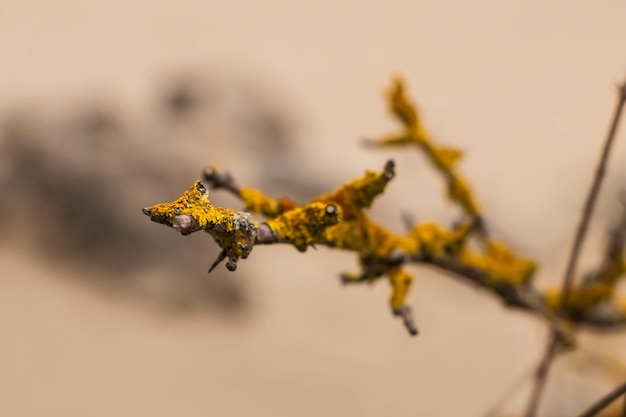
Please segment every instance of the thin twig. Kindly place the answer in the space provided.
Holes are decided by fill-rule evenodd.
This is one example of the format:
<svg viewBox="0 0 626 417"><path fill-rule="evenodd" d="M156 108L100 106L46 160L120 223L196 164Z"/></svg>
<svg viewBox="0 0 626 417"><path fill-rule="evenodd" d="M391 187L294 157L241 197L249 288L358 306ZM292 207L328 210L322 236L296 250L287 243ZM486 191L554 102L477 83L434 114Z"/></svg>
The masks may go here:
<svg viewBox="0 0 626 417"><path fill-rule="evenodd" d="M625 382L603 397L594 404L591 407L577 417L592 417L601 411L615 400L622 394L626 393L626 382Z"/></svg>
<svg viewBox="0 0 626 417"><path fill-rule="evenodd" d="M534 383L525 414L526 417L533 417L535 416L545 387L550 366L556 354L558 346L558 340L555 336L555 332L551 332L549 344L546 347L546 349L541 361L535 372Z"/></svg>
<svg viewBox="0 0 626 417"><path fill-rule="evenodd" d="M578 258L595 205L606 171L608 160L612 147L626 99L626 81L618 89L619 95L612 121L604 146L600 161L596 169L595 177L585 204L574 242L572 248L570 257L563 281L562 289L563 291L561 301L562 306L566 304L572 285L576 270Z"/></svg>
<svg viewBox="0 0 626 417"><path fill-rule="evenodd" d="M575 275L577 263L585 236L606 171L609 156L626 99L626 81L618 87L618 99L610 127L603 148L599 163L596 169L595 176L584 206L562 282L562 294L560 302L561 307L566 306ZM551 364L556 354L558 343L556 334L551 331L551 337L544 355L537 369L534 386L527 407L525 417L535 417L546 382Z"/></svg>

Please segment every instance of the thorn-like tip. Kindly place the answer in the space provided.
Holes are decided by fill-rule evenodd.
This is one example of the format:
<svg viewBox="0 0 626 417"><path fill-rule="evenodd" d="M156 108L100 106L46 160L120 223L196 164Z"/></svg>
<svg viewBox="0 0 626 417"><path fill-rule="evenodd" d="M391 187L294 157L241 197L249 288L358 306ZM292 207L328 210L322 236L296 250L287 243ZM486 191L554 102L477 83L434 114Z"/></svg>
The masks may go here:
<svg viewBox="0 0 626 417"><path fill-rule="evenodd" d="M386 163L385 168L385 176L387 180L390 180L394 178L395 174L395 163L393 159L389 159Z"/></svg>
<svg viewBox="0 0 626 417"><path fill-rule="evenodd" d="M222 250L218 255L217 257L211 266L208 271L208 273L211 273L226 257L226 251L224 250Z"/></svg>
<svg viewBox="0 0 626 417"><path fill-rule="evenodd" d="M418 331L414 324L412 314L411 308L408 306L404 306L393 311L394 315L400 316L402 319L406 329L407 329L411 336L416 336L418 333Z"/></svg>
<svg viewBox="0 0 626 417"><path fill-rule="evenodd" d="M202 171L202 174L203 180L208 182L212 181L217 171L214 166L208 165L210 166L206 166Z"/></svg>

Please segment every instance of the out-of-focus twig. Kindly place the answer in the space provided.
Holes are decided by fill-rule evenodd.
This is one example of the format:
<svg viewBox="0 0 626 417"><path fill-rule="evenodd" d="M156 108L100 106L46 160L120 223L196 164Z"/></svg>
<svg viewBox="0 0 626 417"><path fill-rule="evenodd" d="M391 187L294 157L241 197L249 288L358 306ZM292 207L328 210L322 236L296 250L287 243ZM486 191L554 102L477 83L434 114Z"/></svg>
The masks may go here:
<svg viewBox="0 0 626 417"><path fill-rule="evenodd" d="M618 88L618 98L613 116L591 187L584 206L572 247L562 283L562 297L560 301L561 306L566 305L572 286L576 270L577 263L587 230L607 168L609 157L620 120L623 108L626 101L626 80ZM549 372L550 366L556 354L559 345L556 334L552 332L544 355L537 369L534 384L525 414L526 417L535 417Z"/></svg>
<svg viewBox="0 0 626 417"><path fill-rule="evenodd" d="M584 412L577 417L592 417L596 415L615 400L621 395L626 393L626 382L625 382L619 386L599 400L588 409Z"/></svg>

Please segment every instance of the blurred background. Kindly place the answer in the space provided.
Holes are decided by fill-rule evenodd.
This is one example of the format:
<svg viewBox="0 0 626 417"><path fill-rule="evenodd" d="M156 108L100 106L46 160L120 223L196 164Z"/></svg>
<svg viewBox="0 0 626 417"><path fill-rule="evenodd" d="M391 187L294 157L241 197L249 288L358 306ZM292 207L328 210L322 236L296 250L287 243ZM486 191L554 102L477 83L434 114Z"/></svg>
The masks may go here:
<svg viewBox="0 0 626 417"><path fill-rule="evenodd" d="M358 140L395 130L382 96L394 74L404 74L428 127L440 142L467 150L462 169L474 185L494 234L542 264L536 279L541 287L559 282L573 232L615 101L615 84L626 76L626 3L617 1L404 1L266 2L146 1L4 0L0 5L0 413L4 416L249 416L485 416L500 402L497 415L519 415L528 390L528 373L543 350L546 330L539 320L505 308L490 295L430 269L412 267L417 280L409 297L421 334L411 339L399 321L388 314L388 284L342 288L337 273L356 268L355 256L322 248L302 254L289 247L260 247L231 274L221 266L209 276L206 271L218 251L208 235L183 237L144 218L141 207L176 199L210 162L232 172L239 182L304 201L394 157L398 175L372 209L372 217L399 233L402 229L401 213L450 224L457 214L443 198L443 184L417 151L378 152L361 148ZM607 335L582 333L579 351L558 359L541 410L547 416L575 415L626 376L626 332ZM608 227L619 218L618 194L625 188L626 129L622 126L579 270L597 264ZM218 205L241 208L234 198L216 191L211 198Z"/></svg>

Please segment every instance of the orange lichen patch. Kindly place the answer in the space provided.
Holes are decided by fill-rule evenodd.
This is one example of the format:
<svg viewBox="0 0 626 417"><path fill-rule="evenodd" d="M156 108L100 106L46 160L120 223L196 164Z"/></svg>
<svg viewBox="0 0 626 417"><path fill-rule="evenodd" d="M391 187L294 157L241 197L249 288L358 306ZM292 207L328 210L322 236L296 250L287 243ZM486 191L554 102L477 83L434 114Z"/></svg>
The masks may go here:
<svg viewBox="0 0 626 417"><path fill-rule="evenodd" d="M575 310L579 311L592 308L603 302L610 301L614 297L617 283L624 275L625 270L622 258L614 258L602 267L598 272L592 273L584 279L581 284L569 290L566 300L562 300L562 293L561 289L551 289L546 292L546 300L554 308L560 307L564 309Z"/></svg>
<svg viewBox="0 0 626 417"><path fill-rule="evenodd" d="M272 198L267 198L260 190L246 187L241 187L240 192L240 197L245 205L245 210L261 214L268 217L274 217L281 213L281 211L277 200Z"/></svg>
<svg viewBox="0 0 626 417"><path fill-rule="evenodd" d="M382 258L388 257L393 250L401 250L406 253L412 253L417 250L417 242L410 237L396 235L380 225L372 222L366 215L362 214L349 221L344 221L334 226L327 229L324 233L324 239L329 246L336 248L354 251L371 256L376 256Z"/></svg>
<svg viewBox="0 0 626 417"><path fill-rule="evenodd" d="M430 148L432 155L431 159L441 170L450 171L454 169L463 156L463 152L461 150L450 147L441 146L437 147L432 147Z"/></svg>
<svg viewBox="0 0 626 417"><path fill-rule="evenodd" d="M314 201L337 204L342 208L343 215L345 220L350 220L358 215L364 209L370 207L376 197L383 193L387 185L394 175L393 168L393 162L389 161L383 171L379 172L367 170L362 178L354 180L343 185L334 191L328 194L324 194L316 198Z"/></svg>
<svg viewBox="0 0 626 417"><path fill-rule="evenodd" d="M546 292L545 298L549 305L554 308L562 308L566 310L575 310L580 311L593 308L603 301L607 301L612 298L614 291L614 286L610 284L601 282L597 282L593 284L571 289L568 294L567 299L563 303L561 289L551 289Z"/></svg>
<svg viewBox="0 0 626 417"><path fill-rule="evenodd" d="M312 243L321 241L329 246L386 257L393 248L400 248L408 252L416 250L415 244L410 237L396 236L381 226L371 223L362 210L372 205L374 199L382 193L394 174L393 164L390 160L381 172L368 170L362 177L347 183L330 193L319 196L309 205L299 207L289 198L275 199L267 196L257 189L242 187L239 193L248 210L272 218L266 222L277 235L280 240L289 240L302 251ZM321 209L330 204L336 206L341 213L341 223L334 225L328 218L320 217ZM311 230L306 229L309 223Z"/></svg>
<svg viewBox="0 0 626 417"><path fill-rule="evenodd" d="M450 178L448 185L448 197L453 201L460 205L469 216L476 216L480 215L480 207L467 181L462 176L456 175Z"/></svg>
<svg viewBox="0 0 626 417"><path fill-rule="evenodd" d="M381 136L374 141L366 141L367 145L380 148L413 145L411 144L416 144L416 135L410 133L400 132Z"/></svg>
<svg viewBox="0 0 626 417"><path fill-rule="evenodd" d="M566 299L562 300L563 296L561 291L554 289L548 292L546 296L546 300L551 306L560 308L565 311L578 312L592 309L602 303L612 301L615 295L617 283L625 276L626 266L623 256L624 239L623 236L623 225L612 232L607 249L605 253L605 259L598 269L588 274L583 278L581 283L568 291Z"/></svg>
<svg viewBox="0 0 626 417"><path fill-rule="evenodd" d="M417 128L420 124L419 117L415 105L408 96L405 91L405 83L403 77L397 76L393 79L392 84L387 93L387 97L390 110L399 120L403 124L408 128Z"/></svg>
<svg viewBox="0 0 626 417"><path fill-rule="evenodd" d="M414 278L409 274L400 266L396 266L389 269L386 273L392 288L392 292L389 301L390 306L393 311L397 311L406 305L406 297Z"/></svg>
<svg viewBox="0 0 626 417"><path fill-rule="evenodd" d="M416 242L419 249L419 253L428 257L433 258L441 256L445 252L456 254L461 250L471 230L471 225L464 225L452 231L442 228L436 224L431 222L426 222L416 226L411 230L410 235Z"/></svg>
<svg viewBox="0 0 626 417"><path fill-rule="evenodd" d="M364 209L370 207L376 197L382 194L387 184L394 176L393 161L388 161L384 169L379 172L367 170L363 177L354 180L346 183L332 192L319 196L311 201L337 205L341 208L343 220L349 220L357 216ZM247 210L271 218L294 209L300 205L285 197L278 199L267 196L257 189L242 186L239 194Z"/></svg>
<svg viewBox="0 0 626 417"><path fill-rule="evenodd" d="M160 223L164 223L169 225L173 225L175 217L181 215L188 215L194 218L201 228L205 228L211 225L215 226L220 225L225 232L235 231L241 227L239 216L242 213L235 210L217 207L211 204L209 198L209 193L200 181L196 181L189 190L185 191L182 196L173 202L158 204L150 207L151 217L161 219Z"/></svg>
<svg viewBox="0 0 626 417"><path fill-rule="evenodd" d="M245 210L260 214L270 218L275 217L298 206L296 203L286 197L278 199L265 196L261 191L253 188L245 187L241 187L240 192L240 197L245 205Z"/></svg>
<svg viewBox="0 0 626 417"><path fill-rule="evenodd" d="M462 251L461 258L465 264L485 271L492 278L494 286L501 282L506 282L518 286L526 285L530 281L537 265L533 262L519 257L514 253L503 243L491 240L487 242L484 254L477 254L470 251Z"/></svg>
<svg viewBox="0 0 626 417"><path fill-rule="evenodd" d="M341 215L341 210L337 205L315 202L304 206L293 209L265 222L275 234L280 241L288 242L292 244L300 251L305 251L309 245L323 242L323 234L328 227L336 224L340 221Z"/></svg>

